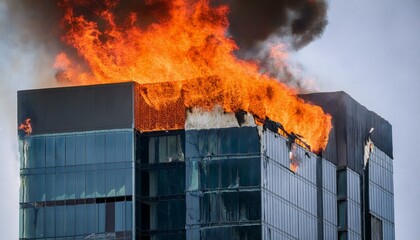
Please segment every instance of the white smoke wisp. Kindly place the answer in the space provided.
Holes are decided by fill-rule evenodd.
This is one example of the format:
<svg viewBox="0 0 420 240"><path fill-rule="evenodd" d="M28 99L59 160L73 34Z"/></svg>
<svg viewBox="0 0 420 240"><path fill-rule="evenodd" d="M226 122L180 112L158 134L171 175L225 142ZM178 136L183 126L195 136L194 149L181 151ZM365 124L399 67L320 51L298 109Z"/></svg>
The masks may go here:
<svg viewBox="0 0 420 240"><path fill-rule="evenodd" d="M0 191L7 194L0 205L0 230L3 239L18 239L19 225L19 161L17 131L17 90L57 86L56 85L51 65L53 64L54 58L43 46L32 43L25 33L20 22L15 19L9 11L8 5L6 1L0 0L0 62L0 151L2 158L2 166L0 169Z"/></svg>

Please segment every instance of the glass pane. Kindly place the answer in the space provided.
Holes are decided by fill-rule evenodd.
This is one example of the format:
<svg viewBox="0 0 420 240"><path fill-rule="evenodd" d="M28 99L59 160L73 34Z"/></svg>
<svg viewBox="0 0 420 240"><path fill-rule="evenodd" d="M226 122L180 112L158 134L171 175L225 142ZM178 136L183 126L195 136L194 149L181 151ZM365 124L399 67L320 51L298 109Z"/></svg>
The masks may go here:
<svg viewBox="0 0 420 240"><path fill-rule="evenodd" d="M132 173L133 169L131 167L130 169L126 169L126 188L125 186L126 195L133 195L132 188L133 177Z"/></svg>
<svg viewBox="0 0 420 240"><path fill-rule="evenodd" d="M23 151L25 166L28 168L35 168L36 164L35 157L36 159L36 141L35 137L31 136L24 140L24 153Z"/></svg>
<svg viewBox="0 0 420 240"><path fill-rule="evenodd" d="M115 162L116 160L116 133L114 132L107 132L106 135L106 154L105 159L106 157L106 162Z"/></svg>
<svg viewBox="0 0 420 240"><path fill-rule="evenodd" d="M75 165L76 161L75 160L76 155L75 142L75 136L72 134L66 136L66 165Z"/></svg>
<svg viewBox="0 0 420 240"><path fill-rule="evenodd" d="M65 166L65 140L64 136L57 136L55 140L55 166Z"/></svg>
<svg viewBox="0 0 420 240"><path fill-rule="evenodd" d="M55 209L55 228L55 233L57 237L60 236L64 236L65 234L65 206L56 206Z"/></svg>
<svg viewBox="0 0 420 240"><path fill-rule="evenodd" d="M45 167L46 147L46 142L44 138L42 138L38 137L37 139L36 137L36 143L35 145L36 149L35 166L36 168L40 168Z"/></svg>
<svg viewBox="0 0 420 240"><path fill-rule="evenodd" d="M23 224L24 234L23 234L25 238L35 238L36 230L36 226L37 220L35 212L35 208L28 208L23 210L24 212L24 222Z"/></svg>
<svg viewBox="0 0 420 240"><path fill-rule="evenodd" d="M109 233L115 232L115 220L116 222L115 215L115 202L110 202L105 204L105 225L105 231Z"/></svg>
<svg viewBox="0 0 420 240"><path fill-rule="evenodd" d="M86 164L93 164L95 160L95 134L89 133L90 134L86 134L86 149Z"/></svg>
<svg viewBox="0 0 420 240"><path fill-rule="evenodd" d="M134 138L133 133L132 131L124 133L126 134L126 159L124 160L129 161L133 161L134 145Z"/></svg>
<svg viewBox="0 0 420 240"><path fill-rule="evenodd" d="M78 199L83 198L85 198L85 172L77 172L76 175L76 186L75 190L76 192L76 196L74 196Z"/></svg>
<svg viewBox="0 0 420 240"><path fill-rule="evenodd" d="M130 200L129 202L125 202L125 209L126 207L125 214L126 219L125 223L125 227L126 231L131 231L132 229L132 216L133 218L132 211L132 203Z"/></svg>
<svg viewBox="0 0 420 240"><path fill-rule="evenodd" d="M103 133L96 133L95 138L95 163L104 163L105 161L105 134Z"/></svg>
<svg viewBox="0 0 420 240"><path fill-rule="evenodd" d="M76 177L75 173L67 173L66 186L66 199L75 199L76 187L75 189L76 183Z"/></svg>
<svg viewBox="0 0 420 240"><path fill-rule="evenodd" d="M65 228L66 234L67 236L71 236L75 234L75 206L73 205L69 205L71 206L66 206L66 223Z"/></svg>
<svg viewBox="0 0 420 240"><path fill-rule="evenodd" d="M158 150L158 155L159 163L169 162L168 161L168 145L167 136L162 136L164 137L159 137L158 140L159 147Z"/></svg>
<svg viewBox="0 0 420 240"><path fill-rule="evenodd" d="M98 221L96 216L95 213L95 208L96 204L87 204L86 206L85 204L86 216L86 228L85 233L87 234L91 234L95 232L95 226L97 221Z"/></svg>
<svg viewBox="0 0 420 240"><path fill-rule="evenodd" d="M107 197L111 197L115 196L115 170L113 169L109 170L106 170L106 195Z"/></svg>
<svg viewBox="0 0 420 240"><path fill-rule="evenodd" d="M123 169L117 169L115 175L115 184L116 196L124 196L125 194L125 182L126 176L125 171L127 170Z"/></svg>
<svg viewBox="0 0 420 240"><path fill-rule="evenodd" d="M149 140L149 146L148 150L149 156L149 163L156 163L156 155L157 155L156 151L156 147L158 143L157 140L157 138L153 137L152 136Z"/></svg>
<svg viewBox="0 0 420 240"><path fill-rule="evenodd" d="M36 237L40 238L44 237L45 234L44 229L45 213L45 209L43 208L37 208L35 209L36 221L35 223L36 227Z"/></svg>
<svg viewBox="0 0 420 240"><path fill-rule="evenodd" d="M45 201L46 199L45 192L45 175L35 175L35 185L33 186L35 193L35 197L34 201L40 202L41 201Z"/></svg>
<svg viewBox="0 0 420 240"><path fill-rule="evenodd" d="M125 202L116 202L115 205L115 230L116 232L125 231L124 223L125 219Z"/></svg>
<svg viewBox="0 0 420 240"><path fill-rule="evenodd" d="M55 166L55 137L50 137L46 138L46 167L51 167Z"/></svg>
<svg viewBox="0 0 420 240"><path fill-rule="evenodd" d="M347 194L347 183L346 178L347 180L347 175L346 170L339 170L341 171L337 171L337 192L338 196L346 196Z"/></svg>
<svg viewBox="0 0 420 240"><path fill-rule="evenodd" d="M105 197L105 171L97 171L96 180L97 187L95 197Z"/></svg>
<svg viewBox="0 0 420 240"><path fill-rule="evenodd" d="M116 135L116 161L120 162L125 161L126 161L126 133L124 132L117 132Z"/></svg>
<svg viewBox="0 0 420 240"><path fill-rule="evenodd" d="M55 174L47 174L46 177L46 199L47 201L51 201L55 200Z"/></svg>
<svg viewBox="0 0 420 240"><path fill-rule="evenodd" d="M339 201L338 204L338 226L341 228L343 228L347 227L347 205L346 201Z"/></svg>
<svg viewBox="0 0 420 240"><path fill-rule="evenodd" d="M104 203L100 204L97 204L98 210L98 232L101 233L105 232L105 222L106 218L105 205Z"/></svg>
<svg viewBox="0 0 420 240"><path fill-rule="evenodd" d="M46 208L45 209L45 220L46 218L45 225L45 233L46 237L54 237L55 235L55 208L53 207L48 207Z"/></svg>
<svg viewBox="0 0 420 240"><path fill-rule="evenodd" d="M55 199L58 200L64 200L65 198L65 191L66 187L65 182L65 178L66 174L56 174L55 177Z"/></svg>
<svg viewBox="0 0 420 240"><path fill-rule="evenodd" d="M86 187L86 198L91 198L95 197L96 183L96 173L93 171L89 171L85 173L85 177L86 181L85 185Z"/></svg>
<svg viewBox="0 0 420 240"><path fill-rule="evenodd" d="M75 208L76 213L75 218L76 218L75 225L75 233L76 235L80 235L85 233L85 218L86 218L85 213L85 205L81 204L82 205L76 205ZM86 222L90 221L92 219L86 219L87 220Z"/></svg>
<svg viewBox="0 0 420 240"><path fill-rule="evenodd" d="M79 135L76 135L75 140L76 161L76 165L78 165L85 164L86 160L85 161L86 155L86 142L85 135L83 134Z"/></svg>

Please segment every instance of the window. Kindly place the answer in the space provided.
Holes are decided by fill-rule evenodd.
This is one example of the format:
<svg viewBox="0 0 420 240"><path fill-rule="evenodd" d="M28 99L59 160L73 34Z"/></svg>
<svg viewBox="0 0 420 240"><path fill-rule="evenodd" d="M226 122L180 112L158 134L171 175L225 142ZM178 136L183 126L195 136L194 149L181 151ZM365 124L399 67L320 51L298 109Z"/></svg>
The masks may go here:
<svg viewBox="0 0 420 240"><path fill-rule="evenodd" d="M345 201L338 201L338 227L341 228L346 228L347 226L347 202Z"/></svg>
<svg viewBox="0 0 420 240"><path fill-rule="evenodd" d="M175 135L171 136L150 137L148 141L148 151L149 163L164 163L169 162L184 161L184 154L182 149L181 136L179 135Z"/></svg>

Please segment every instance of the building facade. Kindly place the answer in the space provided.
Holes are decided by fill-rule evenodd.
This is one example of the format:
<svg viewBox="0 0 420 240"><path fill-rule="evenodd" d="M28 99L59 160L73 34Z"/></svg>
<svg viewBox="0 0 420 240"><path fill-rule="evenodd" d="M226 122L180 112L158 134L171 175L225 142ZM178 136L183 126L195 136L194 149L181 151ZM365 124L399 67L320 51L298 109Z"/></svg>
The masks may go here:
<svg viewBox="0 0 420 240"><path fill-rule="evenodd" d="M255 124L251 115L228 114L216 109L209 114L195 110L186 110L181 103L176 103L158 111L150 108L140 94L141 87L134 83L102 85L22 91L18 93L18 125L31 118L31 134L19 130L21 171L20 224L20 239L180 239L196 240L225 239L394 239L394 227L391 125L341 92L306 95L302 97L321 106L333 116L333 129L327 149L320 155L313 154L294 136L282 131L277 124L268 120L261 126ZM363 152L368 138L375 145L367 155ZM375 128L374 133L368 133L371 127Z"/></svg>

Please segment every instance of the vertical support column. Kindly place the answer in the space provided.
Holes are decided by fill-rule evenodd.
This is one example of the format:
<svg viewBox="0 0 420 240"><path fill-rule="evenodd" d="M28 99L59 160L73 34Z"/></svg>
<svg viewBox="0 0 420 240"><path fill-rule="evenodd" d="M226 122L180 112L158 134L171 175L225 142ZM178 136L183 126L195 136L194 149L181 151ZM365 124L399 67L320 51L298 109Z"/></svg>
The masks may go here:
<svg viewBox="0 0 420 240"><path fill-rule="evenodd" d="M317 216L318 224L317 222L318 230L318 239L322 240L323 238L324 240L323 218L324 220L323 213L323 189L322 182L323 178L322 169L322 157L318 156L316 160L316 176L317 196Z"/></svg>

